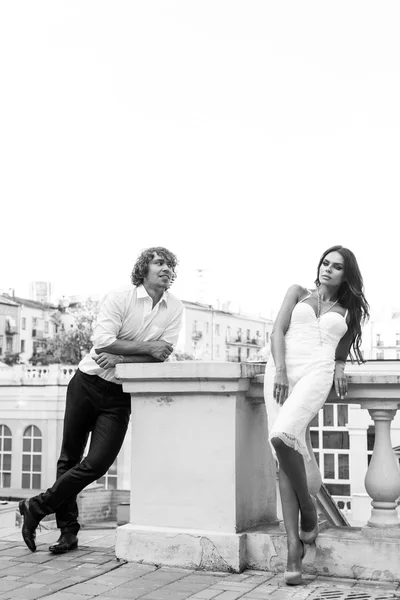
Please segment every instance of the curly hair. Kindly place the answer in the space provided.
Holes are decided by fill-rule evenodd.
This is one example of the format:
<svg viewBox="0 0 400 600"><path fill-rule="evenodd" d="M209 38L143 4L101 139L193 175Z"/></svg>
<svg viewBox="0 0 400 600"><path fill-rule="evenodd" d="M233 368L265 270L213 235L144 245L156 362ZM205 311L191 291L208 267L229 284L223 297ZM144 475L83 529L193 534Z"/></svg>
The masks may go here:
<svg viewBox="0 0 400 600"><path fill-rule="evenodd" d="M329 253L336 251L344 258L344 274L345 278L338 291L338 298L340 305L349 310L349 329L352 339L350 355L351 361L355 358L358 363L365 362L361 353L362 329L362 325L369 319L369 305L365 297L364 292L363 279L355 256L351 250L340 245L335 245L324 252L319 262L317 269L317 277L314 284L320 286L319 273L322 262Z"/></svg>
<svg viewBox="0 0 400 600"><path fill-rule="evenodd" d="M172 284L176 278L176 274L175 270L178 263L177 257L167 249L163 247L151 247L142 251L135 262L131 275L131 282L136 286L143 284L144 279L147 275L150 261L154 258L154 254L157 254L165 260L172 272L172 275L170 284Z"/></svg>

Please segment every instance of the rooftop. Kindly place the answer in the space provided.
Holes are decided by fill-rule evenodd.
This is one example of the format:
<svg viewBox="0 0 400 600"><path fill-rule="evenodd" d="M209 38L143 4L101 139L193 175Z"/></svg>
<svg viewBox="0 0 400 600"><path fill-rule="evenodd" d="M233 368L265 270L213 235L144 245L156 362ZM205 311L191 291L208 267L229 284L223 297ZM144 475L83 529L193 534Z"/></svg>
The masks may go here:
<svg viewBox="0 0 400 600"><path fill-rule="evenodd" d="M55 309L56 307L55 305L51 303L38 301L30 299L23 298L21 297L15 296L14 295L13 300L20 305L21 305L32 308L37 308L42 310L45 309Z"/></svg>
<svg viewBox="0 0 400 600"><path fill-rule="evenodd" d="M19 306L19 304L11 299L10 297L4 295L0 295L0 304L8 305L13 306Z"/></svg>
<svg viewBox="0 0 400 600"><path fill-rule="evenodd" d="M209 311L218 314L234 316L243 319L253 321L262 321L266 323L272 323L272 320L267 318L260 315L250 314L232 311L233 310L227 310L223 308L217 308L210 304L201 303L196 301L182 300L183 304L188 308L200 309L204 311Z"/></svg>
<svg viewBox="0 0 400 600"><path fill-rule="evenodd" d="M219 600L263 600L270 597L274 600L285 600L293 597L303 600L348 600L356 598L362 600L400 598L400 583L372 583L366 580L340 579L304 576L304 585L290 588L283 583L282 575L262 571L248 570L240 574L198 571L119 561L115 558L114 549L116 531L115 526L106 529L103 523L96 528L83 528L79 534L80 548L63 555L54 555L48 552L48 546L58 538L58 531L42 529L37 533L37 553L31 553L22 541L19 528L0 529L0 600L7 600L13 598L23 599L49 598L53 600L90 600L97 597L102 600L123 599L164 600L210 600L215 598Z"/></svg>

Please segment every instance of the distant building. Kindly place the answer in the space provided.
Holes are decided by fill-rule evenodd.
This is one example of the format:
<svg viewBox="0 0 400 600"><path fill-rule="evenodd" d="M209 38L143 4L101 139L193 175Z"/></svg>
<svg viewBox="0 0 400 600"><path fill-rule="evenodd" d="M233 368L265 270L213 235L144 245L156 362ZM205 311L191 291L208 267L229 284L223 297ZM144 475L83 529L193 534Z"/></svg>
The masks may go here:
<svg viewBox="0 0 400 600"><path fill-rule="evenodd" d="M47 303L51 303L52 299L52 286L50 282L32 281L30 284L30 299L35 301Z"/></svg>
<svg viewBox="0 0 400 600"><path fill-rule="evenodd" d="M254 359L265 346L269 346L270 336L273 324L271 320L261 317L248 316L214 308L210 305L197 302L183 301L184 308L183 325L177 344L177 350L191 356L196 360L209 361L225 361L240 362Z"/></svg>
<svg viewBox="0 0 400 600"><path fill-rule="evenodd" d="M12 354L19 352L19 325L20 305L13 299L4 295L0 295L0 362L6 353Z"/></svg>
<svg viewBox="0 0 400 600"><path fill-rule="evenodd" d="M183 301L184 308L183 323L176 350L197 360L210 361L226 361L237 362L260 359L264 360L268 359L270 338L273 321L260 316L251 316L229 311L229 303L222 304L222 309L198 302ZM44 282L32 282L31 293L36 299L30 299L4 294L3 313L9 315L5 321L0 333L0 350L9 352L20 353L20 361L26 363L35 355L40 353L46 338L54 336L59 328L67 330L74 326L73 310L83 306L86 300L82 297L64 297L59 301L58 306L49 302L52 284Z"/></svg>
<svg viewBox="0 0 400 600"><path fill-rule="evenodd" d="M57 308L57 306L15 296L13 299L20 307L18 328L19 330L19 347L17 351L20 352L20 362L28 362L32 355L36 354L44 344L45 338L52 337L57 331L57 326L52 317Z"/></svg>
<svg viewBox="0 0 400 600"><path fill-rule="evenodd" d="M392 310L388 312L382 312L376 316L372 316L368 324L364 327L362 348L365 359L380 360L400 360L400 310Z"/></svg>
<svg viewBox="0 0 400 600"><path fill-rule="evenodd" d="M0 357L6 353L19 353L19 360L23 363L28 363L32 357L40 353L45 344L46 338L52 337L60 330L68 329L74 326L74 318L71 310L79 307L81 303L64 299L57 305L41 300L35 300L7 294L2 294L0 298Z"/></svg>

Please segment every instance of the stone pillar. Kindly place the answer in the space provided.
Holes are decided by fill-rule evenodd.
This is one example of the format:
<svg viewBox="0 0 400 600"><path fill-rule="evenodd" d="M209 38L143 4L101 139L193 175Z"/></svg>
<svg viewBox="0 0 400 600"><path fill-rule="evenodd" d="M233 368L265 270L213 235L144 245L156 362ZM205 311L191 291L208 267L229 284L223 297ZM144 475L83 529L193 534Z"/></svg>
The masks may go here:
<svg viewBox="0 0 400 600"><path fill-rule="evenodd" d="M400 469L391 445L390 424L396 414L396 410L377 408L368 410L375 424L375 444L370 464L365 479L365 487L372 500L372 510L368 525L372 527L389 528L400 527L397 511L397 499L400 495Z"/></svg>
<svg viewBox="0 0 400 600"><path fill-rule="evenodd" d="M246 366L235 363L202 363L190 361L159 364L118 365L117 370L125 391L132 395L131 490L130 523L117 529L116 556L128 560L178 566L207 568L212 570L237 571L243 569L245 558L245 531L249 528L276 520L275 467L267 441L265 405L246 397L250 379L242 373Z"/></svg>

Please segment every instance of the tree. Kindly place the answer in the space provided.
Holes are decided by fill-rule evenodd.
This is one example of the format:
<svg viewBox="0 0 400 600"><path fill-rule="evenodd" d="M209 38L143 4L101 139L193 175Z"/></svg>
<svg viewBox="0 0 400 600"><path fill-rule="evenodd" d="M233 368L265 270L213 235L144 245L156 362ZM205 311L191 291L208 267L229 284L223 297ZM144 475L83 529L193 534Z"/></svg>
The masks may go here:
<svg viewBox="0 0 400 600"><path fill-rule="evenodd" d="M75 308L70 308L66 311L73 316L73 326L67 330L59 330L55 336L46 339L44 347L39 360L47 364L57 363L66 364L78 364L83 357L91 350L93 344L92 339L93 332L98 310L98 302L94 302L90 298Z"/></svg>
<svg viewBox="0 0 400 600"><path fill-rule="evenodd" d="M89 298L77 308L72 310L75 326L77 331L76 342L80 350L81 358L90 351L93 345L92 339L94 327L96 321L100 303L93 301Z"/></svg>
<svg viewBox="0 0 400 600"><path fill-rule="evenodd" d="M1 357L1 361L8 365L8 366L12 366L16 364L19 364L20 358L20 353L7 352Z"/></svg>

